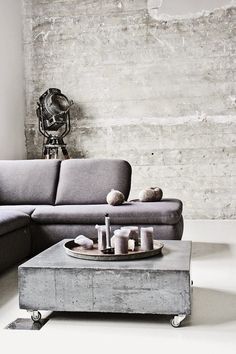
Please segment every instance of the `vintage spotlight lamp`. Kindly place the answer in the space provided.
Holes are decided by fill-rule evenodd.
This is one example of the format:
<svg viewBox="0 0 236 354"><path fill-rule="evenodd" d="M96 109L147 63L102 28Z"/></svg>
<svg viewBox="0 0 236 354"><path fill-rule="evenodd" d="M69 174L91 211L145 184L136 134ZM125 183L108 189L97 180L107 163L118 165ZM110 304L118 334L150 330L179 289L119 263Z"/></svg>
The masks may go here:
<svg viewBox="0 0 236 354"><path fill-rule="evenodd" d="M67 160L69 157L66 146L64 142L64 138L70 131L70 114L69 110L73 104L73 101L69 100L66 96L62 94L60 90L55 88L50 88L40 96L36 112L39 119L39 130L42 135L46 138L46 143L44 140L43 149L43 153L45 158L58 158L58 152L60 147L64 156Z"/></svg>

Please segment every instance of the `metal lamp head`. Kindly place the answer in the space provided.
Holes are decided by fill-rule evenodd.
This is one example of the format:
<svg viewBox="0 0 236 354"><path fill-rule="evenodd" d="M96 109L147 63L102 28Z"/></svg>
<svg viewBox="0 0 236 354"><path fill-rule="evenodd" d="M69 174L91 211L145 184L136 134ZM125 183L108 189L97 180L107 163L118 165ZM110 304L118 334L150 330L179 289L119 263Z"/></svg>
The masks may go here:
<svg viewBox="0 0 236 354"><path fill-rule="evenodd" d="M54 116L57 115L67 113L70 108L73 103L73 102L68 100L66 96L60 93L54 93L50 92L45 98L45 106L48 112L49 113Z"/></svg>
<svg viewBox="0 0 236 354"><path fill-rule="evenodd" d="M55 88L49 88L45 93L40 96L38 104L39 108L38 107L37 113L42 123L42 128L47 131L56 131L66 124L69 110L73 103L74 102L69 100L66 96L62 94L60 90Z"/></svg>

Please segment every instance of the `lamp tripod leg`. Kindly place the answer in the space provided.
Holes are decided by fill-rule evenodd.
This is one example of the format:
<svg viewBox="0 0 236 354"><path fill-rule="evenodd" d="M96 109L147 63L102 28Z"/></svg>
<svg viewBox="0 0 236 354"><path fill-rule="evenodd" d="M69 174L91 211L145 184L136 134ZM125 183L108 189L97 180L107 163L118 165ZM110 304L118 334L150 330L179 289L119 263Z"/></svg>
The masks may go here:
<svg viewBox="0 0 236 354"><path fill-rule="evenodd" d="M68 152L66 148L67 147L62 147L62 152L65 159L70 159L69 153Z"/></svg>
<svg viewBox="0 0 236 354"><path fill-rule="evenodd" d="M58 159L58 148L54 148L51 155L51 158L56 159Z"/></svg>
<svg viewBox="0 0 236 354"><path fill-rule="evenodd" d="M46 159L50 159L50 152L49 148L45 147L44 152L44 158Z"/></svg>

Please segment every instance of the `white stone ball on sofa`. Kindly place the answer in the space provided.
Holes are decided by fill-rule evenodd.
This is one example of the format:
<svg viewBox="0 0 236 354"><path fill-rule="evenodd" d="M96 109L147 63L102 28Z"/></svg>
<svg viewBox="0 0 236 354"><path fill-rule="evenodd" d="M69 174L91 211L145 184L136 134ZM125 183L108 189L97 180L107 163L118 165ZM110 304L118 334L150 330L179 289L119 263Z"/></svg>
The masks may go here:
<svg viewBox="0 0 236 354"><path fill-rule="evenodd" d="M163 193L161 189L162 188L156 187L151 187L143 190L139 193L139 200L143 202L151 202L160 201L162 199Z"/></svg>
<svg viewBox="0 0 236 354"><path fill-rule="evenodd" d="M139 200L142 202L148 202L155 201L156 195L154 189L148 188L145 189L140 191L139 196Z"/></svg>
<svg viewBox="0 0 236 354"><path fill-rule="evenodd" d="M161 200L163 196L163 192L161 188L157 187L154 188L155 194L155 199L156 201L160 201Z"/></svg>
<svg viewBox="0 0 236 354"><path fill-rule="evenodd" d="M124 203L125 199L124 194L121 192L117 190L112 189L111 192L108 193L106 199L108 204L115 206L120 205L123 203Z"/></svg>

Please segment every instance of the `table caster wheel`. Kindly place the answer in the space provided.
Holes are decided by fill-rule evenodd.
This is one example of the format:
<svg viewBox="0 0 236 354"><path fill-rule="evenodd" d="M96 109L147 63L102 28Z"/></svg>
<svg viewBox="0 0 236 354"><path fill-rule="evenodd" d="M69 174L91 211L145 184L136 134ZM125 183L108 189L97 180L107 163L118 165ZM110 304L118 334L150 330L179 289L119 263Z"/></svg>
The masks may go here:
<svg viewBox="0 0 236 354"><path fill-rule="evenodd" d="M172 326L172 327L177 328L180 326L180 323L175 322L174 319L171 319L170 322Z"/></svg>
<svg viewBox="0 0 236 354"><path fill-rule="evenodd" d="M35 322L39 322L40 321L42 317L40 312L38 311L33 311L33 314L31 316L32 321Z"/></svg>
<svg viewBox="0 0 236 354"><path fill-rule="evenodd" d="M170 322L173 327L176 328L180 327L182 322L186 317L186 315L182 314L180 315L174 316L173 320L172 318Z"/></svg>

